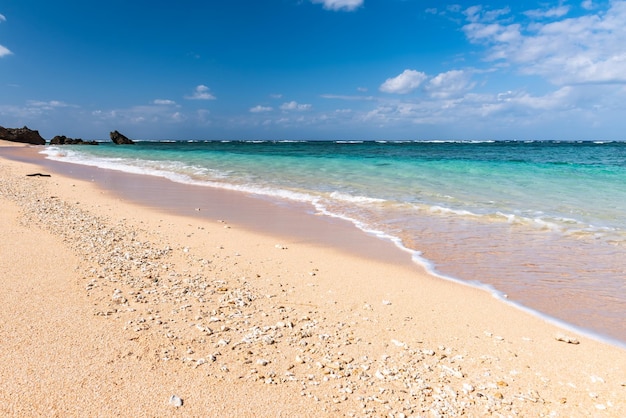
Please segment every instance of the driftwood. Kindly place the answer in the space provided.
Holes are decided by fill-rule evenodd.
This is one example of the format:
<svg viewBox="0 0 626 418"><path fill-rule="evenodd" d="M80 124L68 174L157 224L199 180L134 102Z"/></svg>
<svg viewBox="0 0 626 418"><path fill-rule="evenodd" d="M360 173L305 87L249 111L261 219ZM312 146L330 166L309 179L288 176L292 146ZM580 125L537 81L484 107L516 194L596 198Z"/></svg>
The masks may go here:
<svg viewBox="0 0 626 418"><path fill-rule="evenodd" d="M28 174L25 176L34 177L51 177L51 175L50 174L34 173L32 174Z"/></svg>

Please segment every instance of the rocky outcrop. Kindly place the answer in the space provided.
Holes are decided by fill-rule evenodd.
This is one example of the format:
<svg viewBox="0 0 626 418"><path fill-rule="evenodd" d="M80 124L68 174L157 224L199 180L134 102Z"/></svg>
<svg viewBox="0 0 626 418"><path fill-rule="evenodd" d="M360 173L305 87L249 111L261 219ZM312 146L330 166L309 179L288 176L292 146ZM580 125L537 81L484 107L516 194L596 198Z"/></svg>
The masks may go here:
<svg viewBox="0 0 626 418"><path fill-rule="evenodd" d="M35 130L31 130L25 126L22 128L5 128L0 125L0 140L5 140L15 142L31 144L38 145L45 145L46 141L40 136L39 132Z"/></svg>
<svg viewBox="0 0 626 418"><path fill-rule="evenodd" d="M121 145L134 144L134 141L133 141L116 130L112 132L110 132L110 137L112 141L116 144Z"/></svg>
<svg viewBox="0 0 626 418"><path fill-rule="evenodd" d="M98 141L85 141L80 138L69 138L63 135L57 135L50 141L50 145L98 145Z"/></svg>

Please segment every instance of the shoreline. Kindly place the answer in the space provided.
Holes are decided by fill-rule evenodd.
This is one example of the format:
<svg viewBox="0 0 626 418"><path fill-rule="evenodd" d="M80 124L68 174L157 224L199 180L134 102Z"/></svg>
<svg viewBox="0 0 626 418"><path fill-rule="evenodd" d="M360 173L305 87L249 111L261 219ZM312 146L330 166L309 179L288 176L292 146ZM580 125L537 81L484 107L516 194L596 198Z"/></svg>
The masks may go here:
<svg viewBox="0 0 626 418"><path fill-rule="evenodd" d="M12 157L21 161L39 164L59 174L69 176L78 180L88 180L103 190L112 193L115 198L128 200L140 206L193 218L212 220L221 219L253 232L275 236L279 239L330 247L337 251L345 252L365 258L373 258L387 263L404 265L438 279L486 292L504 304L536 317L564 330L621 348L626 350L626 341L572 323L507 297L506 293L484 282L474 282L447 275L436 270L427 259L423 259L416 251L407 248L388 237L382 237L359 228L351 221L343 218L318 214L310 204L294 202L283 203L264 197L234 191L176 182L162 177L131 173L78 164L69 163L48 159L33 147L25 145L11 152ZM264 215L263 222L258 221Z"/></svg>
<svg viewBox="0 0 626 418"><path fill-rule="evenodd" d="M294 202L283 203L259 196L250 196L245 193L202 186L179 183L165 178L106 169L51 160L28 146L24 149L15 151L12 156L20 161L34 163L47 168L58 174L71 177L77 180L88 180L117 198L131 201L140 206L191 218L213 220L219 219L227 221L254 232L271 235L286 239L323 246L331 246L338 250L370 258L413 266L417 269L424 269L412 261L410 252L399 247L389 239L382 239L359 229L350 221L335 217L315 214L311 204Z"/></svg>
<svg viewBox="0 0 626 418"><path fill-rule="evenodd" d="M580 336L576 345L554 339L563 330L493 298L487 292L430 277L409 263L399 264L331 248L310 241L249 231L235 222L189 216L183 217L130 203L90 182L54 173L52 178L26 179L23 174L37 167L1 158L0 169L13 175L17 190L35 185L39 201L27 206L41 215L35 223L58 229L53 236L65 235L66 244L86 233L49 220L61 202L90 221L92 214L110 230L117 225L124 231L121 237L134 237L126 246L130 260L111 249L121 263L117 274L102 270L112 261L98 258L90 249L72 248L93 255L77 272L82 288L93 286L78 298L97 302L97 309L110 315L94 316L91 320L112 325L146 347L145 363L169 365L172 376L183 376L213 388L224 383L249 394L262 387L255 399L274 396L291 400L296 415L395 415L419 416L432 409L441 413L461 411L474 416L489 412L536 414L554 412L569 416L594 414L625 415L626 351ZM133 246L146 252L161 248L159 265L167 265L166 274L159 269L136 270ZM180 411L191 414L203 402L189 397ZM161 410L152 411L160 415L175 413L165 400ZM246 411L243 404L233 404L231 411ZM162 246L144 247L149 240ZM22 198L13 196L23 208ZM143 263L150 265L152 254ZM0 195L0 204L8 198Z"/></svg>

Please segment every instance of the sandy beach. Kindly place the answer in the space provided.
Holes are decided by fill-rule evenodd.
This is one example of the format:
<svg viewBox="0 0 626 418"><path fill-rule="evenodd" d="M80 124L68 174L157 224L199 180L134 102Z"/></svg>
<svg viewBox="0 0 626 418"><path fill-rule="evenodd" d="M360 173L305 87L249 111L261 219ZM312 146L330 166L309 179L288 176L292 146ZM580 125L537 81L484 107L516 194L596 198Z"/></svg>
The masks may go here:
<svg viewBox="0 0 626 418"><path fill-rule="evenodd" d="M349 225L269 203L252 203L242 195L212 192L200 202L181 201L175 189L183 187L164 180L93 170L84 181L37 163L33 148L2 142L0 150L0 249L1 311L0 414L4 416L287 416L422 417L445 416L505 416L626 417L626 350L567 331L499 301L486 292L429 276L393 245L368 236ZM153 201L140 205L129 197L134 194L153 195ZM7 152L21 152L30 163L5 158ZM217 218L220 210L233 216ZM51 176L27 176L38 172Z"/></svg>

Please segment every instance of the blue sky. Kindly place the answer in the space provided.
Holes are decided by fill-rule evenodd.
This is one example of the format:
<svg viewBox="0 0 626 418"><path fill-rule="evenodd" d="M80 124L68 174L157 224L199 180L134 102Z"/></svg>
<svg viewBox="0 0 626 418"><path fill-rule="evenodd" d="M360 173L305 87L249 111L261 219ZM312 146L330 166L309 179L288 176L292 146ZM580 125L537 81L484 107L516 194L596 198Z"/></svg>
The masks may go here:
<svg viewBox="0 0 626 418"><path fill-rule="evenodd" d="M123 0L94 1L4 0L0 6L0 125L7 127L29 126L48 138L58 134L89 139L108 138L108 132L115 129L138 139L626 139L626 0L531 1L353 0L188 0L171 1Z"/></svg>

